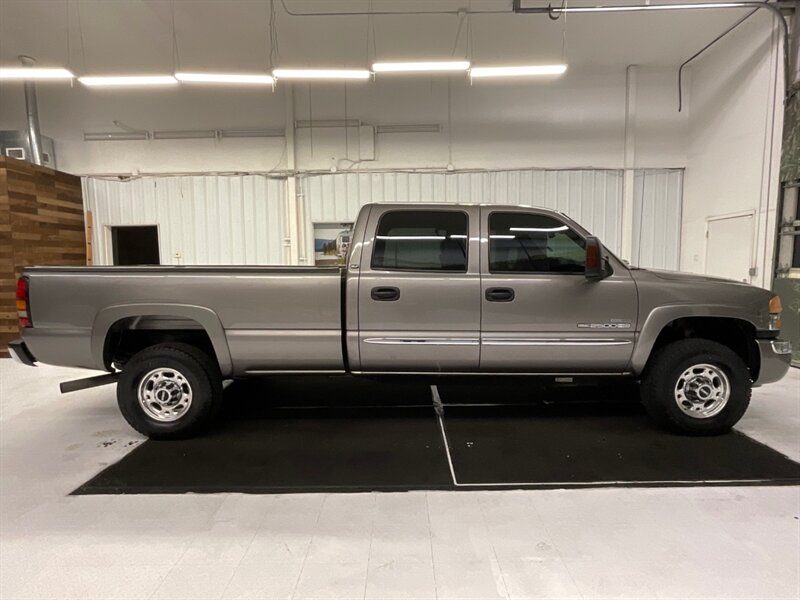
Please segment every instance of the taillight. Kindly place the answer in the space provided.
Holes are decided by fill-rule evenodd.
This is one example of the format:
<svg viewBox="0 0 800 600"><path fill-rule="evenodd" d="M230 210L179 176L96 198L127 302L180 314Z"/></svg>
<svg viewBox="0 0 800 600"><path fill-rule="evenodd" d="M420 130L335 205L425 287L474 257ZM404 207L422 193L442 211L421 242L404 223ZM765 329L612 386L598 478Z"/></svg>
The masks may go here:
<svg viewBox="0 0 800 600"><path fill-rule="evenodd" d="M23 276L18 279L16 293L16 305L18 314L19 324L20 328L25 328L32 327L32 321L30 316L29 303L29 283L28 278Z"/></svg>

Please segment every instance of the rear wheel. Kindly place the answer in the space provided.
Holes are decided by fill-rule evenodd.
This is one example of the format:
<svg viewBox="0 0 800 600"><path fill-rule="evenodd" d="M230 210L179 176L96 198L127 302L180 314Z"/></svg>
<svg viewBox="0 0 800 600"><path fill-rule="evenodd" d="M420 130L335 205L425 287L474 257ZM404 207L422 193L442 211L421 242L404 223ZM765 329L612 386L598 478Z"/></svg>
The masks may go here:
<svg viewBox="0 0 800 600"><path fill-rule="evenodd" d="M203 352L190 345L176 343L155 345L138 352L125 364L117 386L118 405L126 421L139 432L152 439L174 439L190 437L210 425L221 403L222 389L222 379L217 364Z"/></svg>
<svg viewBox="0 0 800 600"><path fill-rule="evenodd" d="M650 360L642 380L642 400L649 414L659 423L678 433L693 435L715 435L727 432L744 414L749 404L751 393L751 382L749 370L740 357L728 347L710 340L698 339L687 339L671 343L658 351Z"/></svg>

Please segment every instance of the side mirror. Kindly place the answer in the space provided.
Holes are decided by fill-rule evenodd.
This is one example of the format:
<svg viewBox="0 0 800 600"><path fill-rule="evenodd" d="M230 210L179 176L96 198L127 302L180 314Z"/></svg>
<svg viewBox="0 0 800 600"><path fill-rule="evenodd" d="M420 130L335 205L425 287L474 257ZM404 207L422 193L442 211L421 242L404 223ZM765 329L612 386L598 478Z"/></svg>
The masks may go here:
<svg viewBox="0 0 800 600"><path fill-rule="evenodd" d="M604 262L602 256L602 247L599 239L594 236L588 236L585 241L585 249L586 253L585 260L585 277L588 279L602 279L606 274L604 267Z"/></svg>

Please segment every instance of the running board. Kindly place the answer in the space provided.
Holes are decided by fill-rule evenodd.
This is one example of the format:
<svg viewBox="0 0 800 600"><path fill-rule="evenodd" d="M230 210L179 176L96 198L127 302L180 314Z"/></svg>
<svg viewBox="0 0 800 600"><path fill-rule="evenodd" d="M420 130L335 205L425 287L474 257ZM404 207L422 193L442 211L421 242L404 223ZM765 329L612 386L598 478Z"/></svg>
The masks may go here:
<svg viewBox="0 0 800 600"><path fill-rule="evenodd" d="M64 382L60 384L60 392L63 394L91 388L114 383L118 381L120 374L115 372L81 379Z"/></svg>

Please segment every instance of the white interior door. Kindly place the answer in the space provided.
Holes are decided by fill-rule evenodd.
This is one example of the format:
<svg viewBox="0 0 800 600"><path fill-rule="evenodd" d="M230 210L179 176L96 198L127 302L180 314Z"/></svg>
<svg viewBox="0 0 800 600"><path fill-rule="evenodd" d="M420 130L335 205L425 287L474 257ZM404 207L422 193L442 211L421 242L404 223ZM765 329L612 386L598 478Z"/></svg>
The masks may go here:
<svg viewBox="0 0 800 600"><path fill-rule="evenodd" d="M752 214L709 219L707 223L706 274L750 283L750 269L752 265L753 247L753 235L754 219Z"/></svg>

